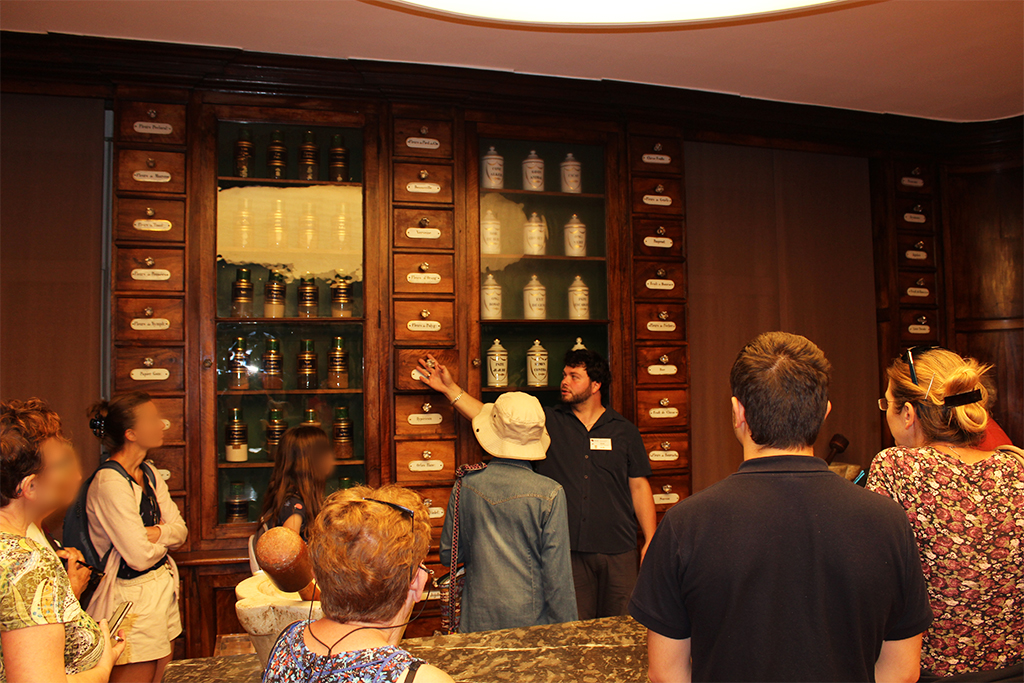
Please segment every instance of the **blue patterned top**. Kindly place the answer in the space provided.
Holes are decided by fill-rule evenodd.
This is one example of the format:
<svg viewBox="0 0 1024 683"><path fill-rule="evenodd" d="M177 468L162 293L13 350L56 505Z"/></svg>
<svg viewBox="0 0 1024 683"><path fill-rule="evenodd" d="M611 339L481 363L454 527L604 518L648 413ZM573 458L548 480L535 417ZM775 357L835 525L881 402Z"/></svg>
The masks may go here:
<svg viewBox="0 0 1024 683"><path fill-rule="evenodd" d="M424 662L402 649L390 646L338 653L332 656L315 654L304 644L304 632L310 621L302 620L287 627L272 650L262 683L295 683L311 681L326 683L396 683L410 665Z"/></svg>

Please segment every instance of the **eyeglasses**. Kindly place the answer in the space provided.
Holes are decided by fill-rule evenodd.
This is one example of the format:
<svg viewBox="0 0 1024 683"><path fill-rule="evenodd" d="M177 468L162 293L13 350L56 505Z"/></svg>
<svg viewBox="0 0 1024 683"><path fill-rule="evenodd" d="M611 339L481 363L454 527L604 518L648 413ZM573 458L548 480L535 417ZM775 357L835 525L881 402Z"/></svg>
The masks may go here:
<svg viewBox="0 0 1024 683"><path fill-rule="evenodd" d="M901 359L908 364L912 382L916 385L919 385L918 377L916 371L914 363L914 354L920 356L928 351L936 349L941 347L931 345L924 346L915 346L908 349L904 353Z"/></svg>
<svg viewBox="0 0 1024 683"><path fill-rule="evenodd" d="M878 406L881 411L885 412L888 408L888 400L884 397L878 399Z"/></svg>

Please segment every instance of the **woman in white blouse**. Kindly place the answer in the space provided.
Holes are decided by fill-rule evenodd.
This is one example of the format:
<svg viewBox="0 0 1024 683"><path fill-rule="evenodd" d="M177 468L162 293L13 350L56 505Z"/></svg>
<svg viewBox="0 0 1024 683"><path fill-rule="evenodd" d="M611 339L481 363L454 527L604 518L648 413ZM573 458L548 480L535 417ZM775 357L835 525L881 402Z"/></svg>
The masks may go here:
<svg viewBox="0 0 1024 683"><path fill-rule="evenodd" d="M127 644L111 675L111 681L161 681L164 669L172 657L172 641L182 631L178 605L178 571L167 551L180 547L187 537L187 528L176 505L170 497L168 487L151 462L145 462L147 451L162 446L164 425L156 406L146 393L134 392L96 403L90 410L90 426L111 456L96 473L88 492L86 509L91 539L100 558L110 551L103 569L105 574L86 610L93 615L109 615L122 601L133 601L133 608L124 621Z"/></svg>

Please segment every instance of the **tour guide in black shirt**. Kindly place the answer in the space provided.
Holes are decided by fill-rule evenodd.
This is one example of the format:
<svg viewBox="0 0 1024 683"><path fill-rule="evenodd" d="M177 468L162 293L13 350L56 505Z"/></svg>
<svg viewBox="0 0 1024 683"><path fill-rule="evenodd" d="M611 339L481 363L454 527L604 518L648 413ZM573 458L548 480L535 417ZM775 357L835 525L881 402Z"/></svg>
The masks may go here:
<svg viewBox="0 0 1024 683"><path fill-rule="evenodd" d="M585 349L567 352L560 389L561 405L545 408L547 429L552 441L545 460L538 463L536 470L561 484L567 497L572 565L578 612L581 620L626 614L629 598L636 581L638 560L642 560L657 525L653 497L647 478L651 471L642 440L636 427L611 408L605 406L610 379L607 362L598 354ZM482 404L457 386L446 368L429 355L419 363L422 381L447 397L461 414L470 419L479 413ZM644 534L644 545L638 558L637 545L637 525Z"/></svg>
<svg viewBox="0 0 1024 683"><path fill-rule="evenodd" d="M858 487L830 471L822 460L813 457L813 443L831 406L828 400L829 363L819 349L804 337L774 331L757 337L740 352L731 372L733 428L743 446L744 460L738 471L721 482L680 502L665 515L651 544L630 603L630 614L648 628L649 679L656 681L917 681L919 674L921 635L933 621L916 544L903 508L889 499Z"/></svg>

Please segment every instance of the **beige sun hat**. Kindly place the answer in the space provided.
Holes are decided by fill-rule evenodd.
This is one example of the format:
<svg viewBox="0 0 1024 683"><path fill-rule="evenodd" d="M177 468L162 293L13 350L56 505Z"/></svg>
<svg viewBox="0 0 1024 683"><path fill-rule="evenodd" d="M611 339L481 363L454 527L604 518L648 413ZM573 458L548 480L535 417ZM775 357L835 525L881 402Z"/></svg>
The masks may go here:
<svg viewBox="0 0 1024 683"><path fill-rule="evenodd" d="M531 395L521 392L509 392L503 394L493 403L484 404L480 412L472 421L474 433L482 448L493 456L511 459L532 461L544 459L551 440L545 426L545 413L539 401Z"/></svg>

